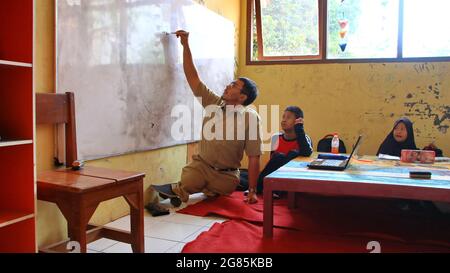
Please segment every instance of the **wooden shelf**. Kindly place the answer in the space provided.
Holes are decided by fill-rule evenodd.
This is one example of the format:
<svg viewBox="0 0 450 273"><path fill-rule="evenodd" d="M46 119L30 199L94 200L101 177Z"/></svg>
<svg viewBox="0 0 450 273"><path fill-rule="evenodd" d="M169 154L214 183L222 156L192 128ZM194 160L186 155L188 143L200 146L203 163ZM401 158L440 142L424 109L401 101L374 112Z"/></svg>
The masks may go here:
<svg viewBox="0 0 450 273"><path fill-rule="evenodd" d="M0 228L2 228L33 218L35 214L23 213L25 212L9 211L0 211Z"/></svg>
<svg viewBox="0 0 450 273"><path fill-rule="evenodd" d="M14 66L21 67L30 67L31 69L32 65L31 63L16 62L12 61L0 60L0 65Z"/></svg>
<svg viewBox="0 0 450 273"><path fill-rule="evenodd" d="M35 134L34 115L34 66L33 62L34 54L34 5L37 0L16 0L12 1L0 1L0 138L0 191L0 253L36 253L36 224L35 213L36 197L34 141Z"/></svg>
<svg viewBox="0 0 450 273"><path fill-rule="evenodd" d="M22 145L32 144L34 142L31 140L13 140L9 141L0 141L0 147L6 147Z"/></svg>

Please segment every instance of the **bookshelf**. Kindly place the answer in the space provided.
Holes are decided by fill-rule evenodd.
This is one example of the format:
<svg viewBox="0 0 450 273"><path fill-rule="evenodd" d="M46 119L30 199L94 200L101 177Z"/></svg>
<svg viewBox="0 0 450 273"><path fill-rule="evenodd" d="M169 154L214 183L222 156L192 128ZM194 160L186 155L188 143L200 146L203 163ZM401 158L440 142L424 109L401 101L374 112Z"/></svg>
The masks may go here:
<svg viewBox="0 0 450 273"><path fill-rule="evenodd" d="M20 145L31 144L34 142L31 140L15 140L11 141L12 140L8 141L0 141L0 147L16 146Z"/></svg>
<svg viewBox="0 0 450 273"><path fill-rule="evenodd" d="M12 1L0 1L0 252L15 253L25 253L36 252L35 218L36 194L35 185L34 142L35 135L34 122L34 94L33 71L34 0L16 0Z"/></svg>

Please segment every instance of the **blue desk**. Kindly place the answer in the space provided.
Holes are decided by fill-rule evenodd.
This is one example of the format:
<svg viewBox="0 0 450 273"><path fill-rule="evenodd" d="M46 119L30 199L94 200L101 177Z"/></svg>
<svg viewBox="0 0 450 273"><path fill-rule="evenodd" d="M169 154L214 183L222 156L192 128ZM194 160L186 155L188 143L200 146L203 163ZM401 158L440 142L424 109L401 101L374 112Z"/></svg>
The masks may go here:
<svg viewBox="0 0 450 273"><path fill-rule="evenodd" d="M272 195L273 191L288 191L289 205L292 209L296 205L295 192L351 196L412 199L445 202L450 202L450 163L437 163L432 165L406 164L398 162L377 160L373 158L364 161L352 160L351 164L344 172L336 171L310 170L305 166L309 163L304 159L294 160L265 178L264 183L264 225L263 232L265 237L272 237L273 227L273 206ZM432 179L409 179L409 171L428 171L432 173Z"/></svg>

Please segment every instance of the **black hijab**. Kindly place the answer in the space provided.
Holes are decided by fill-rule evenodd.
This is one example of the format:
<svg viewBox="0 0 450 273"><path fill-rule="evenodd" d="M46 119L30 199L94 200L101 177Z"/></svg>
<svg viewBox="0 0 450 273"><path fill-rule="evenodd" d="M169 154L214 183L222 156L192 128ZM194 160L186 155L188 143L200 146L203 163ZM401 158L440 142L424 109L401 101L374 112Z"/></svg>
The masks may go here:
<svg viewBox="0 0 450 273"><path fill-rule="evenodd" d="M401 157L401 149L406 149L417 150L414 138L413 125L411 121L408 118L404 117L395 122L393 129L390 133L386 138L379 148L377 154L384 154ZM407 139L403 142L397 142L394 137L394 129L399 123L403 123L407 129Z"/></svg>

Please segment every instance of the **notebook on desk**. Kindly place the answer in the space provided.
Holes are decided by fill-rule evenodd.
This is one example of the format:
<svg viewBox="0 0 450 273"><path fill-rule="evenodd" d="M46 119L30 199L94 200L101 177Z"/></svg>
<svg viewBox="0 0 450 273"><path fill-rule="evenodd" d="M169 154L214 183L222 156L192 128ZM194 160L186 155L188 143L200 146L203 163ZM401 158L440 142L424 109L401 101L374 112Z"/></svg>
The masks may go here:
<svg viewBox="0 0 450 273"><path fill-rule="evenodd" d="M361 142L362 136L360 135L357 140L350 155L350 156L347 157L342 159L324 159L319 157L319 158L313 161L306 166L311 169L330 170L342 171L346 169L348 166L352 157L356 154Z"/></svg>

